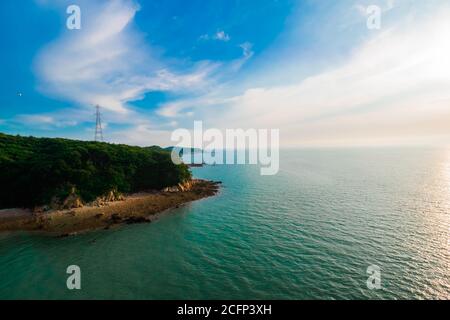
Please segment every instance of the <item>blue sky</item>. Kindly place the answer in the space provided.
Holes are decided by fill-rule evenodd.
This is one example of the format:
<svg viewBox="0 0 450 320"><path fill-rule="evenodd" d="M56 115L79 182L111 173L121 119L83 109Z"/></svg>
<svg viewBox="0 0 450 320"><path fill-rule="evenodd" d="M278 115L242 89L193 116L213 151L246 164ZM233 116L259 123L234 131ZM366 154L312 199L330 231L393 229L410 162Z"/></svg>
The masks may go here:
<svg viewBox="0 0 450 320"><path fill-rule="evenodd" d="M220 128L281 128L281 144L287 146L322 145L422 144L448 142L450 113L449 100L450 69L446 57L450 52L449 36L450 11L445 1L385 0L304 1L284 0L189 0L145 0L24 0L19 4L13 0L2 0L0 4L1 41L0 62L0 131L13 134L92 139L94 127L94 104L102 105L106 140L141 145L169 145L170 132L179 127L191 128L194 120L203 120L206 126ZM81 9L82 30L66 29L66 7L76 3ZM382 27L378 30L368 30L366 8L373 3L382 9Z"/></svg>

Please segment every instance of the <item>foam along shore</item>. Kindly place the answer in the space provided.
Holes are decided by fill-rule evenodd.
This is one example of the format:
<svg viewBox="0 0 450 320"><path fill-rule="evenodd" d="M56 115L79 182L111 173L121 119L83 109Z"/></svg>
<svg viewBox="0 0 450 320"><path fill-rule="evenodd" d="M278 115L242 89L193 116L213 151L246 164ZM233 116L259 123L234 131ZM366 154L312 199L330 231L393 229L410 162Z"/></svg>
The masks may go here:
<svg viewBox="0 0 450 320"><path fill-rule="evenodd" d="M147 223L156 220L162 212L189 202L213 196L218 192L220 182L215 182L203 180L192 180L187 187L175 187L167 188L161 191L145 192L126 196L123 200L105 203L100 206L94 205L64 210L55 210L39 213L23 209L16 209L0 210L0 231L38 231L56 236L67 236L97 229L108 229L114 226L122 224Z"/></svg>

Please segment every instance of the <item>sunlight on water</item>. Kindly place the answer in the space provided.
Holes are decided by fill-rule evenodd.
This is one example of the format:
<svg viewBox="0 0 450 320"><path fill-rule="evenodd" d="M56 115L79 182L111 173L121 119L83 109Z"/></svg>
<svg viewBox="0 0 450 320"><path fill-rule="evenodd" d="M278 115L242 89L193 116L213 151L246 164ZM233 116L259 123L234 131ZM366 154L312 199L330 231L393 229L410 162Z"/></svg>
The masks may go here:
<svg viewBox="0 0 450 320"><path fill-rule="evenodd" d="M447 229L446 238L447 236L447 257L449 261L450 259L450 207L450 148L448 148L447 155L447 160L446 167L444 171L444 176L446 177L447 187L445 191L446 191L447 199L446 203L447 205L444 213L446 221ZM448 268L450 268L450 263L448 263Z"/></svg>
<svg viewBox="0 0 450 320"><path fill-rule="evenodd" d="M447 183L446 186L447 187L446 189L449 201L450 203L450 147L447 152L447 160L443 171L445 172L443 174Z"/></svg>

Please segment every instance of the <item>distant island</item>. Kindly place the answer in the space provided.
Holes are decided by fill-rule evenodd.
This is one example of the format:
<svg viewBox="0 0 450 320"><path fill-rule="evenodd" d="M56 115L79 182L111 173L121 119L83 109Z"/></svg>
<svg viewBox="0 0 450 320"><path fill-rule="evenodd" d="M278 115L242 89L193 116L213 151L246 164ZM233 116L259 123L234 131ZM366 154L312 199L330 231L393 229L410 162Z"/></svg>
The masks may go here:
<svg viewBox="0 0 450 320"><path fill-rule="evenodd" d="M189 152L192 154L198 153L202 153L203 151L203 150L199 148L187 147L180 147L170 146L163 149L171 152L174 150L175 150L181 155L183 155L185 151L188 152Z"/></svg>
<svg viewBox="0 0 450 320"><path fill-rule="evenodd" d="M188 166L184 164L176 165L171 161L170 151L157 147L141 147L53 138L42 138L13 136L0 133L0 230L40 230L62 235L124 223L149 222L160 212L187 202L214 195L218 190L218 184L213 182L193 179Z"/></svg>

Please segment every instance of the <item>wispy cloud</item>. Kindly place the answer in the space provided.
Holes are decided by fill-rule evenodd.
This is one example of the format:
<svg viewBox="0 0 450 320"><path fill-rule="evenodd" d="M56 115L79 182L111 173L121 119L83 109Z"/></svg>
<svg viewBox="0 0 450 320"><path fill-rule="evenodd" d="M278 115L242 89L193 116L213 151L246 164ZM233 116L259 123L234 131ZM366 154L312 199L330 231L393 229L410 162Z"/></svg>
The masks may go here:
<svg viewBox="0 0 450 320"><path fill-rule="evenodd" d="M230 35L225 32L226 31L220 30L215 33L216 34L211 35L207 34L202 35L198 38L201 40L214 40L226 42L230 41L231 39Z"/></svg>
<svg viewBox="0 0 450 320"><path fill-rule="evenodd" d="M226 98L226 93L222 92L224 105L219 116L217 110L208 113L203 106L211 105L211 100L196 99L193 118L203 118L209 125L220 128L234 127L281 128L283 145L322 145L392 143L438 139L443 136L450 137L450 111L448 107L450 103L450 63L447 57L450 56L450 25L448 8L441 8L431 14L415 19L404 18L394 26L384 29L359 46L343 64L290 84L249 88L243 94ZM190 101L180 101L171 106L175 109L194 105ZM273 77L270 73L262 74L269 79ZM297 61L291 60L293 67Z"/></svg>
<svg viewBox="0 0 450 320"><path fill-rule="evenodd" d="M62 118L57 118L51 115L45 115L37 114L35 115L19 115L10 121L14 123L14 122L23 124L44 130L51 130L71 126L75 126L79 123L75 120L70 120Z"/></svg>
<svg viewBox="0 0 450 320"><path fill-rule="evenodd" d="M366 4L359 3L355 4L354 8L363 16L365 17L368 15L367 10L368 7L374 5L378 5L380 8L382 13L388 12L389 11L395 8L396 1L394 0L379 0L374 3L375 2L370 0L365 3Z"/></svg>
<svg viewBox="0 0 450 320"><path fill-rule="evenodd" d="M254 53L252 50L253 46L253 44L249 42L244 42L246 43L243 43L239 46L242 50L242 57L238 59L233 61L230 68L234 71L238 71L247 61L253 57Z"/></svg>
<svg viewBox="0 0 450 320"><path fill-rule="evenodd" d="M109 133L109 138L113 141L117 143L123 143L135 145L146 146L157 144L163 146L169 146L174 144L170 140L170 130L160 130L151 125L147 124L141 124L125 130L121 130Z"/></svg>
<svg viewBox="0 0 450 320"><path fill-rule="evenodd" d="M43 51L37 61L37 68L41 90L89 107L98 103L109 110L108 122L130 125L127 129L109 132L110 141L147 145L153 143L169 144L170 132L174 126L190 126L193 120L202 119L210 126L221 128L239 127L280 128L283 145L317 145L362 144L426 140L438 137L450 137L450 112L448 106L450 102L450 66L448 58L450 54L450 27L448 6L441 5L416 17L406 10L394 21L389 15L397 16L398 0L377 0L383 11L383 28L379 31L368 32L365 28L366 4L370 2L362 0L339 8L343 12L351 12L351 28L364 28L355 41L351 41L353 50L338 53L318 52L333 63L318 65L316 57L311 53L306 60L302 54L298 39L293 43L279 43L271 48L272 55L254 58L253 46L250 42L240 43L241 57L223 62L202 61L177 70L167 63L144 43L132 23L139 8L134 1L112 0L107 2L86 2L86 6L95 6L95 17L86 16L82 31L65 31L58 40ZM168 101L146 117L130 106L131 102L154 90L183 93L182 98ZM49 127L64 124L65 114L41 114L33 117L22 116L22 121ZM199 40L234 42L223 29L214 33L201 36ZM259 61L243 81L235 76L251 58ZM73 120L79 123L93 117L91 109ZM335 22L350 25L346 19L337 16ZM321 34L317 31L317 39L331 39L328 34ZM311 22L308 27L319 30L322 25Z"/></svg>
<svg viewBox="0 0 450 320"><path fill-rule="evenodd" d="M203 111L205 107L216 107L233 102L237 98L224 96L222 91L225 86L223 83L222 85L218 85L213 89L202 95L185 99L172 101L164 104L157 109L156 113L161 116L169 118L192 117L194 114L194 110L201 108ZM229 62L220 64L221 68L219 78L226 78L227 75L234 74L240 70L248 60L252 58L254 54L252 50L253 44L249 42L245 42L238 46L242 49L242 56Z"/></svg>
<svg viewBox="0 0 450 320"><path fill-rule="evenodd" d="M81 30L64 31L60 38L43 50L37 59L36 68L40 83L40 89L46 93L67 99L84 106L90 106L98 104L109 110L123 113L127 112L127 102L142 98L145 93L151 91L172 91L193 90L203 87L205 81L213 67L206 63L198 64L186 71L178 72L170 69L162 60L154 54L151 48L145 45L131 23L140 7L132 0L111 0L106 2L100 1L81 1L81 6L83 17L83 26Z"/></svg>
<svg viewBox="0 0 450 320"><path fill-rule="evenodd" d="M219 31L214 35L214 39L217 40L224 41L226 42L230 40L230 36L223 31Z"/></svg>

